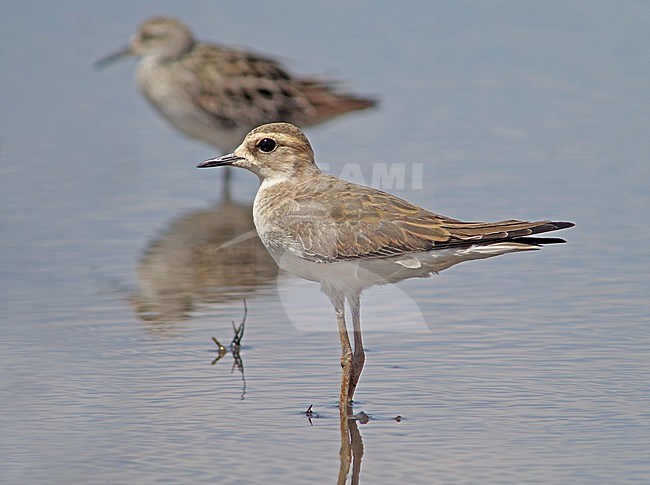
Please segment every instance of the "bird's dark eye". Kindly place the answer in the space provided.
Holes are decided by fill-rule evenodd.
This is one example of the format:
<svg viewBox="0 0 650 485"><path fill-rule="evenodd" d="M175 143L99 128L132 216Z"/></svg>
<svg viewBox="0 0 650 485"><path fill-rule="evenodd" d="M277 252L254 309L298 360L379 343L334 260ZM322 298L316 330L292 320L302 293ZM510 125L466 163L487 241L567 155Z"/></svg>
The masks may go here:
<svg viewBox="0 0 650 485"><path fill-rule="evenodd" d="M260 151L267 153L272 152L277 146L277 145L276 141L270 138L265 138L258 142L257 146Z"/></svg>
<svg viewBox="0 0 650 485"><path fill-rule="evenodd" d="M142 32L140 36L141 40L145 42L148 41L149 41L157 37L157 35L151 32L147 31L143 32Z"/></svg>

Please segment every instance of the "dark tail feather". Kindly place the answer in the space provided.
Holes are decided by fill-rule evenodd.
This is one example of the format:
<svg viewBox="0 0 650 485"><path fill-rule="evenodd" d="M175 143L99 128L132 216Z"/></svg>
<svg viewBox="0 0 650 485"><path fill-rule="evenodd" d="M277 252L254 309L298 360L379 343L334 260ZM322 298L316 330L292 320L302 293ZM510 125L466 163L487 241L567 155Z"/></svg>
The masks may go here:
<svg viewBox="0 0 650 485"><path fill-rule="evenodd" d="M361 97L345 93L338 90L335 83L314 78L312 79L302 79L301 90L315 110L309 120L309 124L316 124L342 114L353 111L366 109L376 106L378 102L377 99L371 98Z"/></svg>
<svg viewBox="0 0 650 485"><path fill-rule="evenodd" d="M566 243L566 240L561 238L545 237L521 236L523 237L515 237L509 238L510 241L537 246L541 246L547 244L557 244ZM572 227L576 224L566 221L550 221L536 227L531 228L533 234L538 234L563 229Z"/></svg>
<svg viewBox="0 0 650 485"><path fill-rule="evenodd" d="M571 222L565 221L550 221L546 223L536 227L532 228L532 234L537 234L552 231L573 227L575 224Z"/></svg>
<svg viewBox="0 0 650 485"><path fill-rule="evenodd" d="M548 244L557 244L566 243L566 240L561 238L541 237L516 237L508 240L513 242L530 245L536 246L540 246Z"/></svg>
<svg viewBox="0 0 650 485"><path fill-rule="evenodd" d="M555 244L566 243L566 240L561 238L543 237L521 236L523 237L517 237L509 238L509 240L520 243L538 246L549 244ZM563 229L572 227L576 224L566 221L550 221L542 225L532 228L532 234L538 234Z"/></svg>

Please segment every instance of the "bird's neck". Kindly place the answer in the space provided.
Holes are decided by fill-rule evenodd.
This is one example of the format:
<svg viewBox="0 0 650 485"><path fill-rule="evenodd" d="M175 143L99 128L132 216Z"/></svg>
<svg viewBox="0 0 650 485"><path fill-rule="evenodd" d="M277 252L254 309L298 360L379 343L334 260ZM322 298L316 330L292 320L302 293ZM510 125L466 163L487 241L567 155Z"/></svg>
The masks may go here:
<svg viewBox="0 0 650 485"><path fill-rule="evenodd" d="M280 183L299 184L310 180L321 175L322 173L316 165L309 165L311 166L293 167L289 170L276 170L270 171L262 170L257 174L261 182L261 187L269 187Z"/></svg>
<svg viewBox="0 0 650 485"><path fill-rule="evenodd" d="M145 59L154 64L157 64L181 60L180 59L194 48L195 42L191 39L184 39L173 44L167 45L157 50L153 50L146 55L144 59Z"/></svg>

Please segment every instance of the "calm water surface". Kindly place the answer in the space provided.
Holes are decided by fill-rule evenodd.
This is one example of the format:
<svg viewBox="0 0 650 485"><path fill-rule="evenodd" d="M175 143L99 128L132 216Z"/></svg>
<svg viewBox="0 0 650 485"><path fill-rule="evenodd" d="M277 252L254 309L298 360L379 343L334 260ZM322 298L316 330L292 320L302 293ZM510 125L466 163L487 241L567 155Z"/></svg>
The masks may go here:
<svg viewBox="0 0 650 485"><path fill-rule="evenodd" d="M173 2L74 2L60 5L10 1L0 5L2 116L0 120L0 265L2 301L0 481L7 483L131 482L334 483L339 475L339 343L332 311L317 286L278 271L254 238L218 251L224 241L252 228L248 209L258 182L248 173L234 174L235 203L220 202L218 173L193 169L215 151L173 132L143 101L133 82L134 61L96 72L91 62L123 45L141 19L163 12L184 19L200 38L248 46L280 56L298 73L330 73L360 93L381 95L380 109L343 118L308 132L319 160L331 173L372 179L373 165L403 163L407 175L404 187L382 187L438 212L463 219L548 218L576 221L577 227L562 234L570 243L534 252L463 264L426 279L369 291L362 307L368 357L354 408L372 416L359 430L363 443L361 483L644 483L650 475L650 364L648 183L650 179L649 6L642 2L449 2L413 4L408 10L390 2L337 2L298 8L292 2L188 6ZM244 313L243 298L249 307L239 369L230 353L211 366L218 353L212 337L227 345ZM409 183L414 164L424 164L422 189ZM318 418L302 414L311 403Z"/></svg>

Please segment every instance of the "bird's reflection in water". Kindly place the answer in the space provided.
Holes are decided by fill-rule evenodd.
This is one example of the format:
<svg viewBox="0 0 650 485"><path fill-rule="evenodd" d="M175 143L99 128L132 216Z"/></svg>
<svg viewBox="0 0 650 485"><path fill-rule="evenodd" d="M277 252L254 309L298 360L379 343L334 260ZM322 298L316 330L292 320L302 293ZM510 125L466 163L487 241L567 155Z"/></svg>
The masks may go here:
<svg viewBox="0 0 650 485"><path fill-rule="evenodd" d="M362 458L364 453L364 444L358 426L360 424L366 424L370 421L370 417L366 413L362 411L357 414L354 414L352 405L348 405L345 415L340 414L340 429L341 443L339 452L340 462L337 484L346 484L349 476L351 480L350 484L359 484L359 482ZM313 425L313 420L321 418L319 414L313 410L313 404L303 413L307 418L310 425ZM395 420L399 422L402 416L398 416Z"/></svg>
<svg viewBox="0 0 650 485"><path fill-rule="evenodd" d="M250 206L236 204L226 198L214 208L192 212L172 221L164 232L150 244L140 260L137 272L138 278L138 289L131 297L131 303L138 317L143 321L153 323L171 323L186 320L198 303L225 303L253 294L263 287L274 285L278 268L260 241L255 231ZM166 328L158 325L159 330Z"/></svg>
<svg viewBox="0 0 650 485"><path fill-rule="evenodd" d="M341 441L340 456L340 466L337 484L341 485L347 483L348 475L350 478L350 483L354 485L360 483L360 475L362 458L364 453L364 444L358 426L359 423L364 424L368 423L368 416L362 412L355 416L350 405L345 416L341 413L340 420Z"/></svg>

